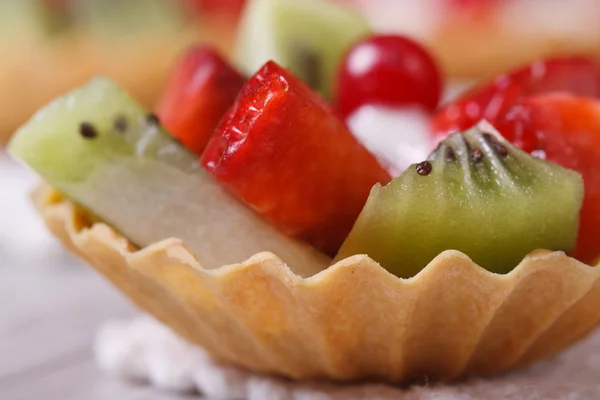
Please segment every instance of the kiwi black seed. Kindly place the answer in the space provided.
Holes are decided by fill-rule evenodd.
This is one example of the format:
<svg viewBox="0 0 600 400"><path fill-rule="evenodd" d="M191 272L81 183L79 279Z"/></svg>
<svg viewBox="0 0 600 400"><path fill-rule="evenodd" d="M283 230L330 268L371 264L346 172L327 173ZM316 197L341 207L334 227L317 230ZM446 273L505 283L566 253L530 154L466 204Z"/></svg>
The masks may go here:
<svg viewBox="0 0 600 400"><path fill-rule="evenodd" d="M122 133L126 132L128 125L128 124L127 120L125 116L121 114L120 114L115 117L114 123L114 127L117 132Z"/></svg>
<svg viewBox="0 0 600 400"><path fill-rule="evenodd" d="M97 137L98 133L94 125L88 122L81 122L79 126L79 132L82 137L86 139L92 139Z"/></svg>
<svg viewBox="0 0 600 400"><path fill-rule="evenodd" d="M456 155L454 151L451 147L446 147L445 150L445 160L448 162L452 162L456 161Z"/></svg>
<svg viewBox="0 0 600 400"><path fill-rule="evenodd" d="M431 162L427 161L424 161L416 165L416 170L418 174L422 176L426 176L430 174L432 171L432 166Z"/></svg>
<svg viewBox="0 0 600 400"><path fill-rule="evenodd" d="M476 163L478 163L482 161L484 157L484 153L483 152L480 148L474 148L471 152L471 156L472 160Z"/></svg>
<svg viewBox="0 0 600 400"><path fill-rule="evenodd" d="M492 148L498 155L502 157L506 157L508 155L508 151L507 147L499 142L497 138L493 135L487 132L482 135L484 139Z"/></svg>
<svg viewBox="0 0 600 400"><path fill-rule="evenodd" d="M158 126L160 125L160 120L158 116L154 113L149 113L148 115L147 113L146 119L149 125Z"/></svg>
<svg viewBox="0 0 600 400"><path fill-rule="evenodd" d="M294 48L294 54L298 68L302 73L303 80L311 87L317 90L320 88L323 83L321 80L322 75L321 66L322 61L316 51L310 50L307 46L301 45L296 45Z"/></svg>

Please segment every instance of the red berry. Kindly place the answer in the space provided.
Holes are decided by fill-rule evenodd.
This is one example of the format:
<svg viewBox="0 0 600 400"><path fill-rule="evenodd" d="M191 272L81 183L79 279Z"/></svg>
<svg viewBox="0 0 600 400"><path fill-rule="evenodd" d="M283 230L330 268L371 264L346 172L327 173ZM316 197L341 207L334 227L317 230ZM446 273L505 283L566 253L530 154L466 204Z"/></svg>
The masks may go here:
<svg viewBox="0 0 600 400"><path fill-rule="evenodd" d="M351 48L342 61L337 84L337 107L345 118L363 104L378 104L394 106L401 106L409 104L417 104L433 111L437 106L442 92L442 80L439 70L430 55L420 45L405 37L393 35L375 36L360 41Z"/></svg>
<svg viewBox="0 0 600 400"><path fill-rule="evenodd" d="M455 12L476 11L480 11L489 10L500 3L501 4L500 0L447 0L447 3L450 7L455 9Z"/></svg>
<svg viewBox="0 0 600 400"><path fill-rule="evenodd" d="M241 12L245 4L245 0L184 0L191 8L193 10L204 16L206 15L211 16L217 15L220 16L226 16L234 18L237 18Z"/></svg>
<svg viewBox="0 0 600 400"><path fill-rule="evenodd" d="M288 71L273 62L267 62L248 82L241 91L234 105L221 122L201 159L202 165L215 177L266 219L287 234L307 241L330 255L334 255L349 232L363 207L373 185L378 182L387 183L391 178L375 159L354 137L321 97Z"/></svg>
<svg viewBox="0 0 600 400"><path fill-rule="evenodd" d="M562 91L584 96L600 98L600 69L591 58L584 57L569 57L538 61L500 76L469 91L454 101L439 110L433 120L433 129L438 140L442 139L451 133L464 130L474 125L482 119L486 119L493 124L505 114L506 110L523 98L530 95L547 92ZM518 140L514 143L526 150L531 150L535 145L535 138L528 137Z"/></svg>
<svg viewBox="0 0 600 400"><path fill-rule="evenodd" d="M585 190L585 196L580 216L580 226L577 247L573 255L584 262L591 263L597 260L600 255L600 102L593 99L579 97L564 93L550 93L527 98L513 107L500 119L498 125L505 137L510 140L536 144L530 150L548 160L577 171L583 175Z"/></svg>
<svg viewBox="0 0 600 400"><path fill-rule="evenodd" d="M219 121L234 102L237 95L244 83L244 78L229 65L211 46L199 46L191 49L185 53L176 67L158 104L156 111L162 123L173 136L177 138L189 149L200 156Z"/></svg>

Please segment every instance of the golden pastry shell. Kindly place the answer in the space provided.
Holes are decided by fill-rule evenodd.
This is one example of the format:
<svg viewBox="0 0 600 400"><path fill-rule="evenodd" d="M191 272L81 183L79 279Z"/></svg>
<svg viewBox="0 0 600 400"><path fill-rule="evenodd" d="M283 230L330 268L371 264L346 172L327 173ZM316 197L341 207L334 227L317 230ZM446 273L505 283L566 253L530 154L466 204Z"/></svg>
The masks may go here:
<svg viewBox="0 0 600 400"><path fill-rule="evenodd" d="M34 200L49 229L70 249L105 276L142 309L156 317L190 342L203 347L216 358L257 372L277 374L296 379L329 379L342 381L375 379L397 382L423 378L449 380L467 375L496 373L549 357L589 333L600 321L600 268L587 266L559 252L539 250L531 253L510 273L503 275L493 274L475 264L463 252L444 251L414 278L402 279L392 275L367 256L352 256L309 278L298 277L273 253L260 253L240 263L211 270L203 269L180 239L168 239L139 250L106 224L90 222L75 205L50 188L42 187L35 192Z"/></svg>

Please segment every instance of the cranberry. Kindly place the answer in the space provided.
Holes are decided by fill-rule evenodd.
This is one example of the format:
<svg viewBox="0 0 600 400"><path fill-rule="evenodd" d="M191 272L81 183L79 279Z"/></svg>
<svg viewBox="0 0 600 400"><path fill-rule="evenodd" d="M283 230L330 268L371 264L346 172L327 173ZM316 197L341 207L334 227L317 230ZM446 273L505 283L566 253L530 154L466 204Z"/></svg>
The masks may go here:
<svg viewBox="0 0 600 400"><path fill-rule="evenodd" d="M337 85L337 105L342 116L346 117L363 104L379 104L391 106L402 106L410 104L416 104L431 110L436 108L440 99L442 88L442 79L439 71L431 56L420 45L405 37L394 35L371 36L355 44L345 56L340 68Z"/></svg>

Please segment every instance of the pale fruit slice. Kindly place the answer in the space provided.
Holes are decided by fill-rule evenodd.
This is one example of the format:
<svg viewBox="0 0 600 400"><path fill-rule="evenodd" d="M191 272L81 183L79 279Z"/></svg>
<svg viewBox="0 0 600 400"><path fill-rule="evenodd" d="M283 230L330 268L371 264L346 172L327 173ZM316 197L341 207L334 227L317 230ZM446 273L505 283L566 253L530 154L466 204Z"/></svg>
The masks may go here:
<svg viewBox="0 0 600 400"><path fill-rule="evenodd" d="M97 78L88 84L58 99L38 112L28 123L19 130L10 145L9 150L16 157L24 161L52 185L96 216L118 230L136 244L143 247L166 238L174 237L183 240L204 268L214 268L242 261L259 252L270 251L282 258L295 272L304 276L314 274L327 266L328 259L308 246L284 236L265 222L260 217L233 198L200 167L195 156L186 150L163 130L155 116L146 112L125 92L108 79Z"/></svg>
<svg viewBox="0 0 600 400"><path fill-rule="evenodd" d="M356 254L367 254L389 271L401 277L412 277L444 250L458 250L463 252L479 265L493 272L505 273L516 267L526 254L537 249L560 250L568 251L574 248L577 236L579 213L583 198L583 181L578 173L534 157L518 149L505 140L488 123L483 123L466 132L453 135L440 144L428 161L414 165L386 186L375 185L365 206L336 259Z"/></svg>
<svg viewBox="0 0 600 400"><path fill-rule="evenodd" d="M241 20L236 48L236 58L240 68L248 75L252 75L267 61L272 60L287 68L327 98L330 98L338 67L344 54L354 42L370 33L369 25L361 15L350 7L317 0L251 0L246 7Z"/></svg>

